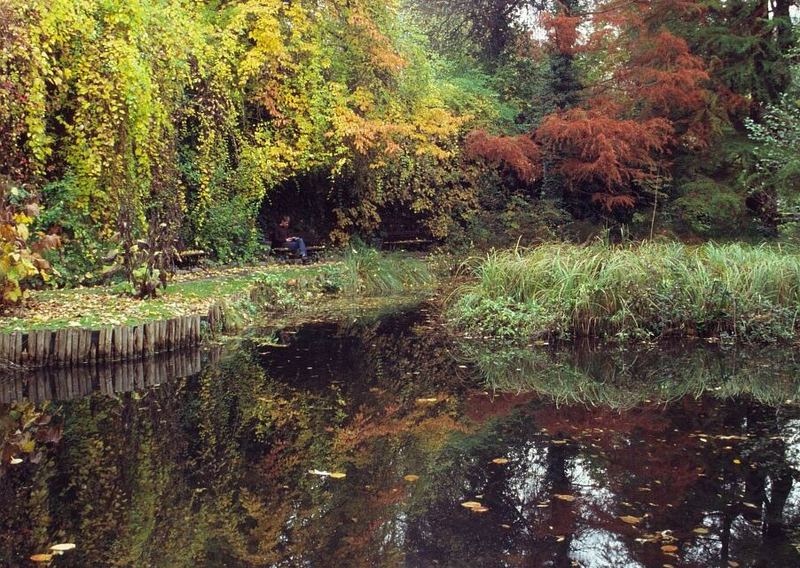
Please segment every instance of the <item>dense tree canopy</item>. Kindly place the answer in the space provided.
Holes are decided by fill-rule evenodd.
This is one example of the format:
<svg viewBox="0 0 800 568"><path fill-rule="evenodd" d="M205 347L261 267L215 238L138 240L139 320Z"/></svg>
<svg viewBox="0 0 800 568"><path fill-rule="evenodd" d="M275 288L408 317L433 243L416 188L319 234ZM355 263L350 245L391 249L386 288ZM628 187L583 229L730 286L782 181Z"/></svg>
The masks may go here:
<svg viewBox="0 0 800 568"><path fill-rule="evenodd" d="M265 238L260 228L297 201L297 214L317 236L345 242L353 233L368 235L403 225L433 237L463 242L534 226L547 239L566 214L591 222L647 226L708 235L740 230L753 218L770 231L789 219L795 180L769 149L791 136L797 105L792 93L796 37L791 0L719 2L712 0L587 0L353 1L0 0L0 174L4 214L3 286L16 298L19 279L41 279L40 268L11 269L31 246L63 244L57 252L42 253L56 266L60 283L97 281L112 258L144 294L151 293L180 249L201 248L222 262L253 256Z"/></svg>

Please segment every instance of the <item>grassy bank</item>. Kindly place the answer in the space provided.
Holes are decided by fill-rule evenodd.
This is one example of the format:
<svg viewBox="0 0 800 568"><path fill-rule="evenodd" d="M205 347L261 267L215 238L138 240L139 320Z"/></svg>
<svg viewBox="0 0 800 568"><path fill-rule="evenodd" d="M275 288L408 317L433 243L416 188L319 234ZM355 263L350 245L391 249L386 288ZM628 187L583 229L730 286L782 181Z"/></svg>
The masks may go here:
<svg viewBox="0 0 800 568"><path fill-rule="evenodd" d="M133 298L113 286L36 291L21 310L0 318L0 333L17 331L52 330L70 327L96 329L108 326L133 325L182 316L207 313L210 306L221 303L231 307L229 314L242 314L242 324L260 308L275 312L287 312L312 304L321 298L336 295L347 297L364 297L410 291L432 285L436 279L425 260L401 254L385 254L369 249L356 249L346 253L339 259L307 266L289 265L265 265L200 271L178 277L158 298L146 300ZM259 286L260 306L250 305L246 294L255 286Z"/></svg>
<svg viewBox="0 0 800 568"><path fill-rule="evenodd" d="M796 338L800 302L800 256L773 248L738 244L688 246L677 243L651 243L629 247L546 245L525 252L509 251L492 253L475 268L476 281L460 288L448 312L454 326L471 333L514 339L590 336L619 339L676 336L716 337L722 335L766 341Z"/></svg>

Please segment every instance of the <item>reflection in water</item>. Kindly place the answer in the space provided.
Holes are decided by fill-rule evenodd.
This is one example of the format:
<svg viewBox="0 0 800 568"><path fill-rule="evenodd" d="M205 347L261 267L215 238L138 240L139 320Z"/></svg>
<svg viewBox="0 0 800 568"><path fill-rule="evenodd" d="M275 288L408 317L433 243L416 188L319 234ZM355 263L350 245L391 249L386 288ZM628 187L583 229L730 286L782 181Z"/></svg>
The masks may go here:
<svg viewBox="0 0 800 568"><path fill-rule="evenodd" d="M312 324L289 329L207 365L202 371L149 388L133 379L134 390L119 389L114 397L94 386L90 395L34 405L17 402L0 406L5 447L24 462L10 466L4 449L0 488L0 561L9 566L25 565L28 557L56 542L76 542L77 549L53 561L55 566L587 566L752 566L800 566L795 528L800 520L800 409L780 402L797 397L790 354L770 354L764 360L751 354L676 350L663 360L651 354L543 353L473 354L468 364L422 308L374 321ZM473 387L486 379L513 392L489 394ZM347 473L343 480L309 474L310 469ZM746 379L716 371L747 368ZM486 511L462 507L464 501L478 501ZM764 367L771 358L783 368Z"/></svg>

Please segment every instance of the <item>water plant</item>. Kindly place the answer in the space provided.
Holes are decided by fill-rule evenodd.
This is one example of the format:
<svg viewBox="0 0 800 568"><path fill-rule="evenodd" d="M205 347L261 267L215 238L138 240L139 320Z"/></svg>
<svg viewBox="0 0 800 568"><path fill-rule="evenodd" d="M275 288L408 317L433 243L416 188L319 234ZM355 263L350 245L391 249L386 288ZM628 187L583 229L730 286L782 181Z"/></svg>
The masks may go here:
<svg viewBox="0 0 800 568"><path fill-rule="evenodd" d="M366 296L399 293L410 289L432 285L436 279L434 273L425 260L405 253L395 252L385 253L356 243L347 247L341 262L332 268L336 273L329 279L337 283L342 292L349 295L362 295Z"/></svg>
<svg viewBox="0 0 800 568"><path fill-rule="evenodd" d="M460 329L491 336L519 339L546 336L569 338L588 336L625 339L673 336L734 337L768 341L795 338L800 297L800 256L776 247L708 243L701 246L690 246L679 243L647 243L628 247L612 247L602 244L583 246L560 244L545 245L529 250L516 250L491 253L473 269L476 280L460 288L448 311L451 322Z"/></svg>

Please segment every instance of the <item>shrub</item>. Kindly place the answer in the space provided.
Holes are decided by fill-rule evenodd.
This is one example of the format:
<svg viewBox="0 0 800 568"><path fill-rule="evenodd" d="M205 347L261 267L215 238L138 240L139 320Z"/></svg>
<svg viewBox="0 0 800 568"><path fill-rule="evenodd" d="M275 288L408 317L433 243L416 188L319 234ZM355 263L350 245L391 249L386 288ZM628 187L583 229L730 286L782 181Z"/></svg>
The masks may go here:
<svg viewBox="0 0 800 568"><path fill-rule="evenodd" d="M244 198L239 196L235 196L230 199L216 201L210 208L207 217L202 225L196 229L196 239L199 246L210 253L217 260L221 262L244 261L252 260L261 252L262 246L258 229L255 224L257 214L256 205Z"/></svg>
<svg viewBox="0 0 800 568"><path fill-rule="evenodd" d="M38 207L30 200L30 195L21 187L0 179L0 310L18 303L26 297L28 288L34 279L49 280L50 264L38 254L47 249L58 245L58 238L50 235L31 235L30 226L38 213Z"/></svg>

